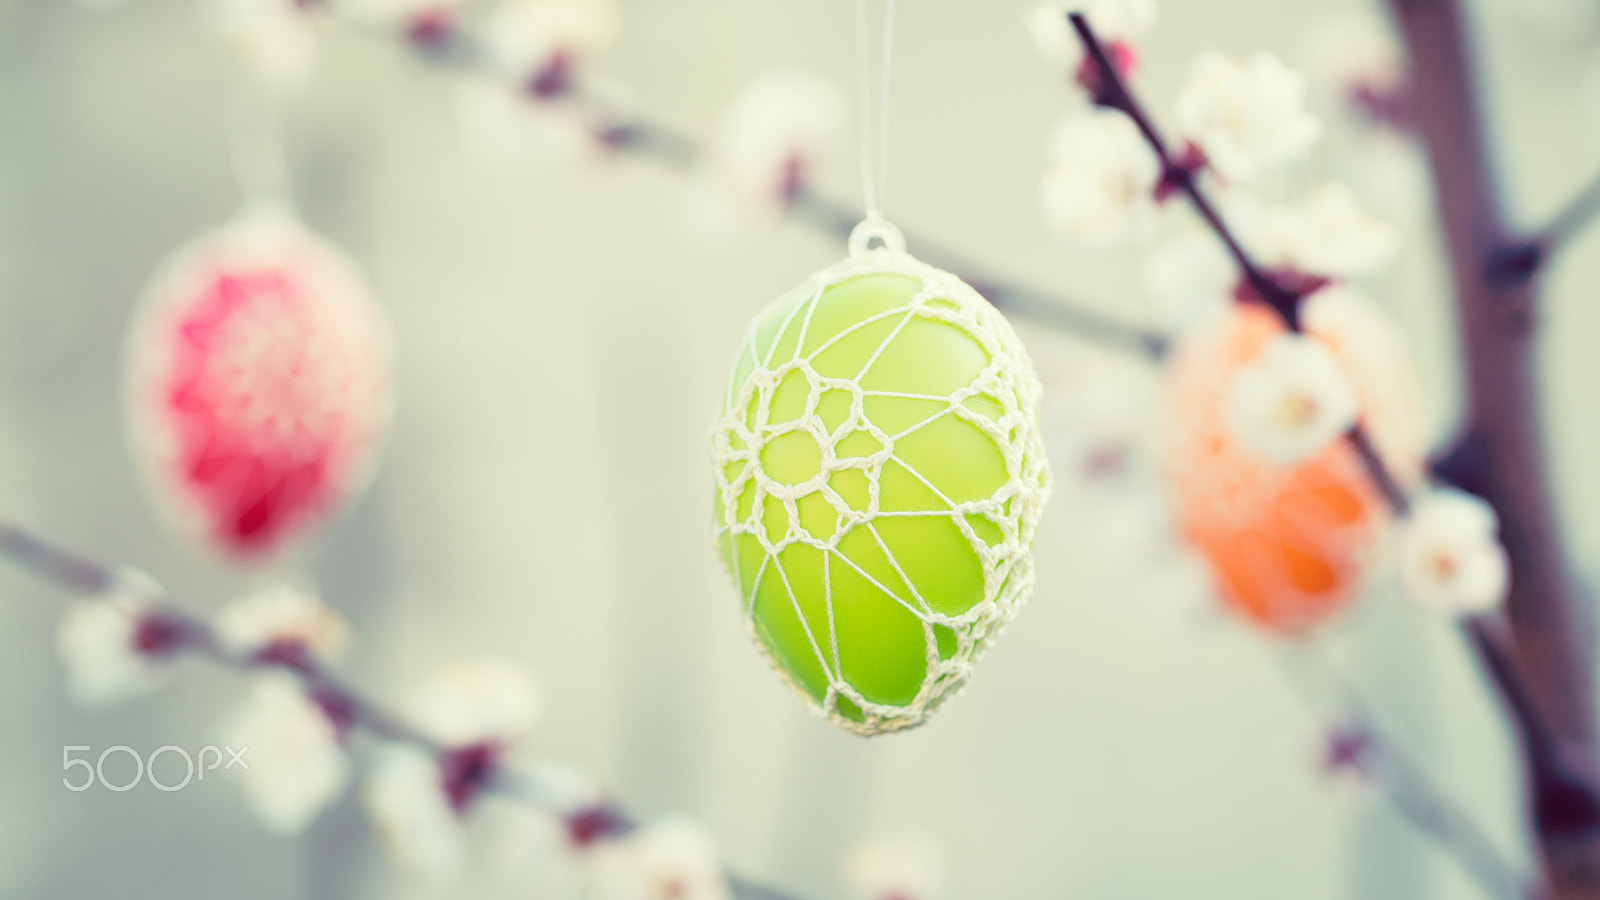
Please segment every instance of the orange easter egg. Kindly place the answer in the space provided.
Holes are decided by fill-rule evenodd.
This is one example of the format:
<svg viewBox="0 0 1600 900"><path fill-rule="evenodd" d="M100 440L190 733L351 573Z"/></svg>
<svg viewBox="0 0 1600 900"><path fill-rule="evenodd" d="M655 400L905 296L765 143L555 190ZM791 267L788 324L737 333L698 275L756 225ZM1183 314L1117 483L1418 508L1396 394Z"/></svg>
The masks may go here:
<svg viewBox="0 0 1600 900"><path fill-rule="evenodd" d="M1384 503L1349 442L1339 438L1305 461L1285 465L1260 456L1231 432L1226 407L1233 378L1285 329L1277 315L1261 304L1240 304L1183 338L1169 368L1174 421L1167 447L1167 473L1176 522L1185 536L1210 562L1222 604L1253 623L1280 634L1304 634L1349 605L1388 516ZM1426 446L1420 422L1417 379L1394 324L1376 304L1354 289L1333 285L1310 297L1302 311L1306 333L1326 341L1361 399L1361 419L1387 464L1404 485L1418 479Z"/></svg>

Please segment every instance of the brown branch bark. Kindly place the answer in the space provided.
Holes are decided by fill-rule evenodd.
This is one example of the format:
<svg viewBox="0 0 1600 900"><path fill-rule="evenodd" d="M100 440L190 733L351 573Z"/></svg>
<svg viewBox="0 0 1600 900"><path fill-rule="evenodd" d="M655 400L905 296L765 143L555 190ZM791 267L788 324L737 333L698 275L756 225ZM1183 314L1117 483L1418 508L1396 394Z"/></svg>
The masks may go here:
<svg viewBox="0 0 1600 900"><path fill-rule="evenodd" d="M1537 266L1508 275L1495 261L1526 242L1513 233L1502 205L1482 121L1469 35L1459 0L1389 0L1409 53L1415 123L1430 155L1440 216L1458 302L1469 410L1464 440L1473 452L1451 457L1472 462L1467 477L1496 509L1512 572L1507 609L1509 637L1505 661L1483 656L1487 670L1503 689L1521 680L1550 741L1544 742L1525 725L1517 728L1527 763L1531 826L1554 899L1600 898L1600 808L1592 789L1600 762L1597 752L1589 617L1563 552L1542 444L1536 367Z"/></svg>

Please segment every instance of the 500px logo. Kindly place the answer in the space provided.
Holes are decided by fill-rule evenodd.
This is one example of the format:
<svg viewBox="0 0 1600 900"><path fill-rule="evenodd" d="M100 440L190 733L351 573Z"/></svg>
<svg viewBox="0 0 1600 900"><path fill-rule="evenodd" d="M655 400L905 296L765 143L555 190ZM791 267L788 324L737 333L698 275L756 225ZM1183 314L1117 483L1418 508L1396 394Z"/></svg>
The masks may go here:
<svg viewBox="0 0 1600 900"><path fill-rule="evenodd" d="M236 751L231 746L220 749L213 745L205 745L197 753L199 763L184 749L175 745L163 745L143 759L133 748L123 745L114 745L103 750L93 765L85 758L73 758L72 753L79 751L93 752L91 746L63 746L63 770L69 772L80 765L84 770L82 782L76 783L66 776L61 781L68 790L78 792L86 790L98 781L102 787L115 792L128 791L146 777L157 789L170 792L183 788L198 774L198 780L203 781L205 772L221 765L225 771L236 764L247 770L249 766L244 757L249 748L245 746ZM133 779L123 784L115 784L107 780L104 771L107 758L118 751L132 758L137 769ZM158 758L168 753L180 755L187 770L182 781L174 783L163 783L156 777L155 764ZM205 765L207 752L214 754L210 766ZM222 764L224 748L229 756L226 765Z"/></svg>

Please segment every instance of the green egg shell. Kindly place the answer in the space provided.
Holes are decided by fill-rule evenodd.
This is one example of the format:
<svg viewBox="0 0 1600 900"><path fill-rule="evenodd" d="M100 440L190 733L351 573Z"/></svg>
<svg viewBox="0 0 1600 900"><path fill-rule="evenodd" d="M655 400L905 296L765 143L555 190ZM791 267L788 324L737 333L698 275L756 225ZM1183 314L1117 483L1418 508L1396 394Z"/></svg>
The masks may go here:
<svg viewBox="0 0 1600 900"><path fill-rule="evenodd" d="M1001 315L961 280L906 256L878 251L853 258L815 276L757 316L739 353L713 439L717 486L716 542L743 599L747 623L773 665L818 711L848 730L870 735L914 726L963 686L977 657L1026 597L1032 583L1031 543L1050 480L1035 415L1038 381L1017 337Z"/></svg>

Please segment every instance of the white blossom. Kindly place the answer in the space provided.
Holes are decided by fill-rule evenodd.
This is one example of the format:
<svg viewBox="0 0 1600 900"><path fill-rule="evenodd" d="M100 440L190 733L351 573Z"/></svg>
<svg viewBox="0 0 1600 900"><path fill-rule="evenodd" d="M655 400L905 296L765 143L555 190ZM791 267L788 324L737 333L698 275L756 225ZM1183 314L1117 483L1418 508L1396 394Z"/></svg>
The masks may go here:
<svg viewBox="0 0 1600 900"><path fill-rule="evenodd" d="M1115 110L1093 108L1074 111L1057 124L1049 139L1046 168L1041 185L1041 204L1047 224L1060 238L1073 245L1103 248L1148 235L1154 227L1156 206L1154 192L1160 176L1160 163L1128 118Z"/></svg>
<svg viewBox="0 0 1600 900"><path fill-rule="evenodd" d="M436 16L447 20L457 14L464 0L334 0L332 5L338 13L353 20L387 25L412 22L424 16Z"/></svg>
<svg viewBox="0 0 1600 900"><path fill-rule="evenodd" d="M459 746L490 740L505 740L522 734L532 726L540 710L541 697L535 680L525 667L505 660L484 659L458 662L438 670L419 687L403 708L409 721L430 736L448 745Z"/></svg>
<svg viewBox="0 0 1600 900"><path fill-rule="evenodd" d="M1082 44L1067 18L1068 12L1081 10L1103 43L1130 43L1142 37L1155 26L1159 16L1159 10L1155 0L1090 0L1084 3L1069 3L1058 0L1041 0L1028 9L1024 16L1024 24L1035 47L1047 60L1073 70L1082 62Z"/></svg>
<svg viewBox="0 0 1600 900"><path fill-rule="evenodd" d="M510 77L520 82L533 76L560 58L568 64L580 62L608 46L615 38L621 22L616 0L507 0L495 7L485 21L482 33L490 53Z"/></svg>
<svg viewBox="0 0 1600 900"><path fill-rule="evenodd" d="M1240 276L1235 263L1215 234L1199 228L1184 228L1160 240L1145 257L1142 272L1145 287L1162 319L1175 329L1186 329L1227 307Z"/></svg>
<svg viewBox="0 0 1600 900"><path fill-rule="evenodd" d="M216 618L215 630L224 647L241 656L250 657L275 644L292 644L322 662L334 662L343 652L349 642L349 628L344 620L313 593L284 582L263 584L224 607Z"/></svg>
<svg viewBox="0 0 1600 900"><path fill-rule="evenodd" d="M1494 510L1482 499L1459 491L1446 489L1434 491L1416 501L1399 529L1400 580L1405 591L1418 603L1439 613L1470 614L1488 612L1502 603L1509 586L1509 564L1504 550L1497 539L1498 521Z"/></svg>
<svg viewBox="0 0 1600 900"><path fill-rule="evenodd" d="M1307 150L1321 134L1321 126L1305 108L1306 79L1270 54L1258 53L1241 63L1215 50L1207 50L1196 59L1176 99L1176 125L1181 136L1196 143L1218 174L1230 179L1247 180L1272 167L1293 160Z"/></svg>
<svg viewBox="0 0 1600 900"><path fill-rule="evenodd" d="M461 78L454 87L455 105L467 146L482 162L498 166L505 166L526 161L549 162L571 159L595 144L593 133L565 104L534 101L519 88L476 77Z"/></svg>
<svg viewBox="0 0 1600 900"><path fill-rule="evenodd" d="M615 0L509 0L496 6L485 19L480 32L489 55L502 79L464 78L456 86L456 105L469 147L484 161L495 164L567 158L596 143L590 122L566 103L566 87L573 68L612 43L620 20ZM584 89L591 94L604 90L591 82Z"/></svg>
<svg viewBox="0 0 1600 900"><path fill-rule="evenodd" d="M1218 194L1222 214L1246 252L1258 262L1267 267L1299 269L1304 248L1298 207L1279 203L1271 203L1247 188L1234 187Z"/></svg>
<svg viewBox="0 0 1600 900"><path fill-rule="evenodd" d="M1228 396L1227 412L1230 428L1241 444L1273 462L1289 465L1311 457L1352 426L1359 411L1359 396L1331 350L1321 341L1313 337L1284 333L1269 340L1256 358L1237 372Z"/></svg>
<svg viewBox="0 0 1600 900"><path fill-rule="evenodd" d="M589 848L576 845L568 822L559 816L551 816L549 809L580 810L593 808L603 802L605 796L598 783L586 773L566 765L542 762L517 765L527 783L537 784L543 802L538 808L522 803L485 804L477 813L484 825L483 857L503 871L568 880L580 874L583 852Z"/></svg>
<svg viewBox="0 0 1600 900"><path fill-rule="evenodd" d="M103 707L146 693L161 685L169 667L167 655L138 646L141 625L156 608L149 599L160 591L153 581L139 572L123 572L111 590L97 597L73 603L61 619L56 638L56 649L65 669L69 692L76 701L88 707Z"/></svg>
<svg viewBox="0 0 1600 900"><path fill-rule="evenodd" d="M1300 316L1304 329L1332 347L1352 379L1362 400L1361 420L1392 473L1404 486L1419 480L1432 441L1433 426L1421 412L1426 409L1409 343L1388 311L1367 293L1349 283L1335 281L1314 292L1301 303Z"/></svg>
<svg viewBox="0 0 1600 900"><path fill-rule="evenodd" d="M862 844L850 853L845 866L846 883L852 895L860 900L938 900L945 891L947 875L942 858L935 847L925 840L911 837L896 837L876 840Z"/></svg>
<svg viewBox="0 0 1600 900"><path fill-rule="evenodd" d="M711 139L707 158L709 183L737 204L758 208L774 208L789 200L788 191L837 149L844 132L848 106L839 88L833 82L803 70L787 68L767 72L742 90L720 118Z"/></svg>
<svg viewBox="0 0 1600 900"><path fill-rule="evenodd" d="M732 897L715 839L705 827L684 817L665 817L648 823L623 839L596 847L592 861L593 896L598 900L728 900Z"/></svg>
<svg viewBox="0 0 1600 900"><path fill-rule="evenodd" d="M447 775L438 759L409 745L387 748L371 771L363 795L369 814L387 849L404 865L441 877L454 874L464 863L466 836L465 808L458 809L447 792ZM539 711L540 697L533 679L523 667L506 661L489 659L460 662L444 667L425 680L401 708L408 721L425 734L447 746L475 751L474 745L490 742L497 747L487 751L495 766L500 764L502 743L528 730ZM463 783L456 788L469 791L476 786Z"/></svg>
<svg viewBox="0 0 1600 900"><path fill-rule="evenodd" d="M1343 178L1379 216L1405 225L1421 222L1431 210L1431 170L1424 151L1411 136L1388 130L1369 130L1354 140L1342 159Z"/></svg>
<svg viewBox="0 0 1600 900"><path fill-rule="evenodd" d="M1399 231L1392 225L1367 213L1349 188L1339 183L1328 183L1311 190L1299 208L1295 226L1296 233L1295 262L1305 271L1319 274L1350 277L1371 274L1385 267L1395 258L1399 244Z"/></svg>
<svg viewBox="0 0 1600 900"><path fill-rule="evenodd" d="M303 87L309 79L315 57L315 37L314 22L307 10L294 0L207 0L207 12L213 28L228 48L248 70L269 88L286 92Z"/></svg>
<svg viewBox="0 0 1600 900"><path fill-rule="evenodd" d="M601 784L589 773L572 765L546 761L527 764L521 767L531 779L540 785L542 793L556 806L566 809L584 809L596 807L604 802L605 796Z"/></svg>
<svg viewBox="0 0 1600 900"><path fill-rule="evenodd" d="M1372 9L1362 8L1339 11L1322 17L1310 28L1307 50L1307 72L1313 83L1331 106L1348 108L1352 105L1359 105L1363 98L1374 99L1396 96L1402 87L1404 76L1403 56L1389 24Z"/></svg>
<svg viewBox="0 0 1600 900"><path fill-rule="evenodd" d="M463 822L451 806L443 788L443 775L437 761L423 750L411 746L395 745L384 749L375 762L363 790L363 800L379 839L394 858L407 867L440 878L456 874L465 860L466 838Z"/></svg>
<svg viewBox="0 0 1600 900"><path fill-rule="evenodd" d="M1313 188L1298 205L1271 205L1247 190L1234 190L1225 194L1224 208L1242 243L1260 261L1269 266L1289 268L1308 274L1343 277L1357 277L1376 273L1394 260L1399 246L1399 232L1393 225L1366 212L1349 188L1335 181Z"/></svg>
<svg viewBox="0 0 1600 900"><path fill-rule="evenodd" d="M289 676L271 674L255 677L244 702L223 726L219 741L232 748L249 748L245 757L248 767L235 775L250 808L270 830L283 834L299 833L345 788L350 776L350 764L336 728L325 712Z"/></svg>

